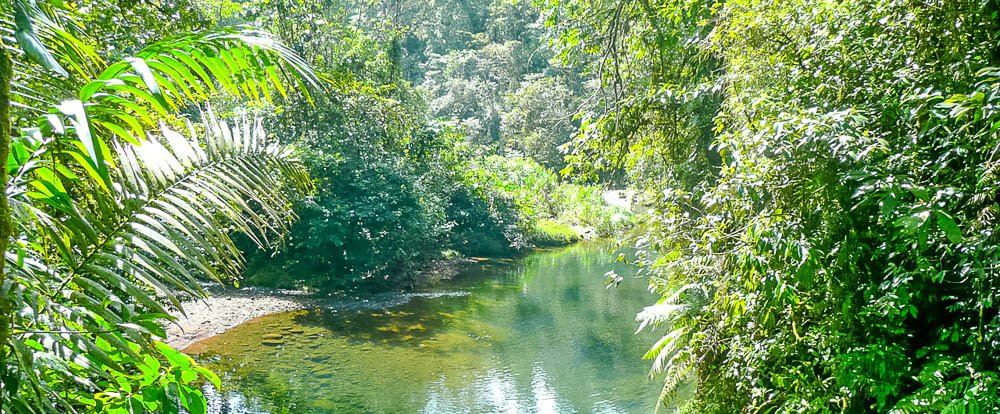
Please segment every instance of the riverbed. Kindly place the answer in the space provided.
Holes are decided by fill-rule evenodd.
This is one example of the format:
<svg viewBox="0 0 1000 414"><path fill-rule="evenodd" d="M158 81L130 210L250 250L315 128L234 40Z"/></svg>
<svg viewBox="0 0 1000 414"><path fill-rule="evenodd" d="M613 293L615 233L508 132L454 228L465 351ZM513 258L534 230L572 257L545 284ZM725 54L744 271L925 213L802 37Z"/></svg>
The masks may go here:
<svg viewBox="0 0 1000 414"><path fill-rule="evenodd" d="M657 382L648 380L649 363L640 357L655 340L653 332L635 333L635 314L654 299L645 289L645 280L628 278L618 287L606 288L604 273L613 269L624 275L629 271L615 262L604 243L586 243L559 250L538 252L516 260L492 260L470 266L454 279L417 292L382 295L355 302L336 302L258 318L194 344L186 350L223 377L223 391L208 390L211 413L554 413L621 413L652 412L659 388Z"/></svg>

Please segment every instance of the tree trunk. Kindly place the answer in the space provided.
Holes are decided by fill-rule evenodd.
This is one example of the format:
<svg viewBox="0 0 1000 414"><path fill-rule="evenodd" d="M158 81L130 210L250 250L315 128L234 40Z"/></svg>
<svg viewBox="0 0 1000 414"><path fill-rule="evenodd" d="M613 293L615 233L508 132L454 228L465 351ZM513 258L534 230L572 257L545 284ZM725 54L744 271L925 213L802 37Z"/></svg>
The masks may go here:
<svg viewBox="0 0 1000 414"><path fill-rule="evenodd" d="M13 229L11 215L6 191L8 179L6 164L9 155L11 142L10 89L10 85L13 75L13 63L7 50L0 44L0 163L0 206L0 254L6 254ZM9 347L11 342L12 314L12 289L5 270L5 257L0 255L0 378L2 382L0 392L0 412L4 412L4 403L17 393L16 386L16 371L10 367Z"/></svg>

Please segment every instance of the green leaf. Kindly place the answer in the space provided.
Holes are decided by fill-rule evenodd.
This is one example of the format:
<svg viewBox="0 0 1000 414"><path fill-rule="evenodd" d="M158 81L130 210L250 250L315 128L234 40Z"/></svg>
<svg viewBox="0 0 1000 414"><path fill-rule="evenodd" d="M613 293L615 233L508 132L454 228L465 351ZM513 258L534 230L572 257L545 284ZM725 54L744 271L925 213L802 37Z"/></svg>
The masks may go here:
<svg viewBox="0 0 1000 414"><path fill-rule="evenodd" d="M137 365L142 374L140 383L140 387L145 387L151 385L159 378L161 365L157 359L149 355L145 355L142 363L138 364Z"/></svg>
<svg viewBox="0 0 1000 414"><path fill-rule="evenodd" d="M157 349L167 360L173 367L177 367L183 369L189 369L192 365L191 358L184 354L174 349L162 342L157 341L153 343Z"/></svg>
<svg viewBox="0 0 1000 414"><path fill-rule="evenodd" d="M948 239L953 243L961 243L963 240L963 235L961 229L950 215L942 211L935 211L939 228L943 231Z"/></svg>
<svg viewBox="0 0 1000 414"><path fill-rule="evenodd" d="M925 208L920 208L908 215L901 217L895 221L895 225L903 227L904 231L908 234L911 235L917 232L927 221L931 213Z"/></svg>
<svg viewBox="0 0 1000 414"><path fill-rule="evenodd" d="M169 107L166 100L154 75L144 59L131 57L125 59L132 67L140 77L149 91L163 107Z"/></svg>
<svg viewBox="0 0 1000 414"><path fill-rule="evenodd" d="M80 143L85 147L88 158L89 156L90 165L96 171L98 180L105 184L105 188L110 189L111 180L104 156L103 146L101 142L93 133L85 108L80 100L70 100L58 105L58 109L65 115L69 117L73 125L77 137Z"/></svg>
<svg viewBox="0 0 1000 414"><path fill-rule="evenodd" d="M102 89L107 85L108 81L102 80L95 80L85 85L80 89L79 98L82 101L86 101L90 99L93 95Z"/></svg>
<svg viewBox="0 0 1000 414"><path fill-rule="evenodd" d="M196 371L200 373L207 381L213 385L216 389L221 390L221 380L219 376L210 370L203 367L195 367Z"/></svg>
<svg viewBox="0 0 1000 414"><path fill-rule="evenodd" d="M206 406L206 401L201 391L196 388L185 385L180 385L179 388L182 407L186 409L191 414L206 414L207 409Z"/></svg>
<svg viewBox="0 0 1000 414"><path fill-rule="evenodd" d="M59 63L48 50L38 37L35 31L31 18L31 11L35 9L33 6L34 1L29 2L25 0L18 0L14 2L15 22L15 38L22 49L31 58L44 67L64 77L69 77L68 73Z"/></svg>

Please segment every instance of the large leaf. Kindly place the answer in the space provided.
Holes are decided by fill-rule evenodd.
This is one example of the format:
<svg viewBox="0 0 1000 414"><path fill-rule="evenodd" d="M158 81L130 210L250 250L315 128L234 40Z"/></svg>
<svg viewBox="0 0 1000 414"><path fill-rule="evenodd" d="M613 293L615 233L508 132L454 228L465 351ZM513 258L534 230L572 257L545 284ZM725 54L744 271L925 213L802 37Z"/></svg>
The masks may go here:
<svg viewBox="0 0 1000 414"><path fill-rule="evenodd" d="M29 1L19 0L14 2L14 18L16 30L14 34L18 44L27 55L46 68L55 72L62 76L69 76L68 72L64 69L41 41L35 31L31 16L41 14L34 5L34 1Z"/></svg>
<svg viewBox="0 0 1000 414"><path fill-rule="evenodd" d="M232 229L244 232L264 246L292 223L291 198L312 188L303 168L288 149L267 136L256 119L241 119L230 125L207 112L201 125L190 125L187 137L164 126L163 134L153 135L143 143L114 143L114 169L109 170L110 184L117 192L91 191L86 206L70 202L57 220L35 205L25 191L13 192L12 208L21 231L33 233L37 245L7 256L17 293L25 305L16 324L15 345L26 360L21 369L30 385L34 381L39 387L24 388L22 399L29 407L37 401L54 400L38 412L65 412L80 402L44 393L47 384L62 378L79 378L83 381L143 372L137 365L147 365L141 349L153 350L148 325L152 315L166 316L166 306L160 304L160 296L179 309L178 291L202 296L200 283L205 280L223 281L238 276L243 262L232 238ZM172 368L204 375L197 366L172 361ZM200 399L190 392L184 399L197 411ZM159 353L175 360L178 355L159 346ZM102 396L113 401L113 392ZM19 181L19 185L31 185L30 181Z"/></svg>

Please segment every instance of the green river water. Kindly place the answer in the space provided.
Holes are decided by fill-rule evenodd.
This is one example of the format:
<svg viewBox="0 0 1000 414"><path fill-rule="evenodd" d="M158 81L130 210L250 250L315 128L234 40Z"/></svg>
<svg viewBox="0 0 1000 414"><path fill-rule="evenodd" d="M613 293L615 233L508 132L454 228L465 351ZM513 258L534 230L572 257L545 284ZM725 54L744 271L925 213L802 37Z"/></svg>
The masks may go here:
<svg viewBox="0 0 1000 414"><path fill-rule="evenodd" d="M278 314L254 320L193 346L196 356L223 377L223 392L209 392L210 412L217 413L652 413L659 385L647 379L649 363L640 357L655 339L653 332L635 333L635 314L654 299L645 291L645 280L628 278L618 287L606 288L604 274L611 269L627 274L600 243L588 243L553 251L536 252L524 258L471 265L458 278L417 293L378 296L365 301L331 304L318 309Z"/></svg>

